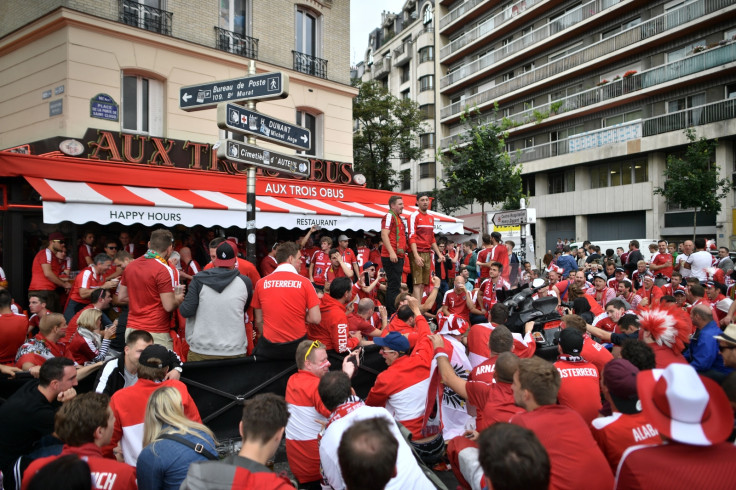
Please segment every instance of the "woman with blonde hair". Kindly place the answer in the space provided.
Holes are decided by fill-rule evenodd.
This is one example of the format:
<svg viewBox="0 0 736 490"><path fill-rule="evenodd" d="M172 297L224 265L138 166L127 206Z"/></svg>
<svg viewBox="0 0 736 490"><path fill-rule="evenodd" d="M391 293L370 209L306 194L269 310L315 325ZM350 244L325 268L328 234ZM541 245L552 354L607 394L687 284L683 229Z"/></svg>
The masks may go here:
<svg viewBox="0 0 736 490"><path fill-rule="evenodd" d="M116 334L116 328L106 328L101 333L101 324L102 312L94 308L90 308L82 311L77 321L77 330L72 337L69 344L69 351L77 363L81 365L103 361L107 355L111 339Z"/></svg>
<svg viewBox="0 0 736 490"><path fill-rule="evenodd" d="M190 420L185 416L180 392L174 387L162 387L153 392L148 402L144 421L143 448L137 460L137 471L138 489L143 490L170 490L179 489L191 463L208 459L217 460L216 442L213 433L205 426Z"/></svg>

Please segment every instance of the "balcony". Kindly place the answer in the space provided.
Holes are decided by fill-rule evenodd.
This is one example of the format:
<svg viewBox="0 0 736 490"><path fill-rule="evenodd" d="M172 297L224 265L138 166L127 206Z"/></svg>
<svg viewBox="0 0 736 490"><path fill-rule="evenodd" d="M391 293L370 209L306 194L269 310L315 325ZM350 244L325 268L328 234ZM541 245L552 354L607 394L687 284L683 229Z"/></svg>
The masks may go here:
<svg viewBox="0 0 736 490"><path fill-rule="evenodd" d="M593 0L544 25L500 48L464 66L442 78L441 83L441 90L446 87L491 66L499 61L532 45L542 41L546 41L550 37L596 15L610 7L610 0ZM484 36L495 29L492 19L468 32L465 36L442 48L441 57L445 57L452 53L442 53L445 49L460 41L470 34L475 32L473 40ZM455 50L460 49L461 46L456 46Z"/></svg>
<svg viewBox="0 0 736 490"><path fill-rule="evenodd" d="M167 35L171 36L172 20L173 13L167 11L148 6L133 0L121 0L119 4L119 21L125 24L161 34Z"/></svg>
<svg viewBox="0 0 736 490"><path fill-rule="evenodd" d="M295 51L292 51L293 55L293 69L299 72L325 79L327 78L327 60L319 58L303 53Z"/></svg>
<svg viewBox="0 0 736 490"><path fill-rule="evenodd" d="M412 57L413 52L411 40L403 43L393 51L393 61L394 66L401 66L409 63Z"/></svg>
<svg viewBox="0 0 736 490"><path fill-rule="evenodd" d="M378 79L385 78L389 74L391 67L391 58L383 58L373 63L372 68L373 78Z"/></svg>
<svg viewBox="0 0 736 490"><path fill-rule="evenodd" d="M498 97L541 81L551 81L551 78L586 63L596 60L603 61L613 53L634 44L673 29L698 18L721 10L736 4L736 0L700 0L660 15L620 33L591 45L504 82L500 83L489 89L469 97L463 101L441 108L441 119L457 116L467 107L475 107L493 103Z"/></svg>
<svg viewBox="0 0 736 490"><path fill-rule="evenodd" d="M541 122L539 118L544 118L607 101L622 96L731 63L736 62L736 43L732 43L726 45L688 56L688 57L626 77L618 79L552 102L508 116L506 120L507 125L518 126L534 122ZM446 147L459 141L459 135L453 135L442 139L440 147ZM480 125L493 121L492 114L477 120ZM501 124L503 119L497 119L494 123Z"/></svg>
<svg viewBox="0 0 736 490"><path fill-rule="evenodd" d="M492 18L481 24L465 32L465 34L440 49L440 58L443 59L465 46L474 41L485 36L505 23L512 18L522 13L527 9L540 2L542 0L522 0L505 9ZM454 15L454 17L447 22L452 22L477 5L478 1L474 0L468 0L462 5L449 13L440 20L440 32L444 28L443 21ZM465 4L474 4L465 9ZM613 0L605 0L610 3Z"/></svg>
<svg viewBox="0 0 736 490"><path fill-rule="evenodd" d="M643 136L651 136L667 132L683 130L688 127L707 124L724 120L736 118L736 99L729 99L718 102L704 105L644 120Z"/></svg>
<svg viewBox="0 0 736 490"><path fill-rule="evenodd" d="M247 58L254 59L258 59L258 39L243 35L238 34L234 32L217 27L215 27L216 37L216 49L242 56Z"/></svg>

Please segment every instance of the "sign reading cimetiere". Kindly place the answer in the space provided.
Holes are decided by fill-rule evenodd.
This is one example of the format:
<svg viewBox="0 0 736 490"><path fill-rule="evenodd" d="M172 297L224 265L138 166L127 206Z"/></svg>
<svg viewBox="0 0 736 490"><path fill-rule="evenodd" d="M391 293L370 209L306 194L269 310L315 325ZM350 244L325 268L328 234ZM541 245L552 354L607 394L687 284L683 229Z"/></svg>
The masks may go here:
<svg viewBox="0 0 736 490"><path fill-rule="evenodd" d="M238 141L228 139L219 141L219 146L217 152L218 157L232 161L262 167L303 177L309 177L311 173L310 164L310 160L293 155L287 155L243 143Z"/></svg>
<svg viewBox="0 0 736 490"><path fill-rule="evenodd" d="M257 99L262 100L268 100L288 97L289 81L288 75L281 72L268 72L239 78L181 87L179 101L181 110L193 111L211 108L222 102L238 102Z"/></svg>

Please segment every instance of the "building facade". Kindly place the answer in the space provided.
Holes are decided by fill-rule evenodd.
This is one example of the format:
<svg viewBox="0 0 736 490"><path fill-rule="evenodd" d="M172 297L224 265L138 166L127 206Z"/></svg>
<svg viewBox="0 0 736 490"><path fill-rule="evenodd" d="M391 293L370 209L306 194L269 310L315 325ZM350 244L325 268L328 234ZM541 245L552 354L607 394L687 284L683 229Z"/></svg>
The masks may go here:
<svg viewBox="0 0 736 490"><path fill-rule="evenodd" d="M434 6L432 0L407 0L400 12L383 12L381 25L370 33L365 57L357 73L363 81L375 80L383 84L392 95L417 102L424 117L424 130L419 136L419 144L424 153L419 160L399 158L392 162L394 168L400 176L401 184L398 191L414 193L435 190L440 176L436 156L435 118L437 103L436 78L436 38L434 30Z"/></svg>
<svg viewBox="0 0 736 490"><path fill-rule="evenodd" d="M521 162L525 189L530 196L530 207L537 208L535 238L539 252L552 248L558 237L594 241L663 236L677 241L692 235L692 213L670 205L653 191L664 184L663 172L668 155L679 155L688 141L682 131L692 125L699 136L719 139L715 159L724 178L736 172L734 149L736 120L736 0L588 0L566 1L521 0L508 2L477 0L437 0L435 17L438 59L437 125L438 149L446 148L463 129L460 117L466 108L479 108L485 121L493 119L508 129L507 147ZM736 248L734 233L734 192L729 193L718 215L698 215L698 234L717 238L718 244Z"/></svg>
<svg viewBox="0 0 736 490"><path fill-rule="evenodd" d="M258 111L311 128L314 144L308 153L321 158L352 162L351 105L357 91L349 86L349 2L326 0L277 0L271 3L252 0L194 0L183 2L168 0L50 0L38 2L6 0L0 22L0 54L2 78L0 96L0 148L7 148L55 135L79 138L90 128L212 143L226 135L217 128L215 109L188 114L179 108L179 89L183 86L246 76L249 60L256 60L257 72L284 71L290 78L289 98L257 104ZM101 93L118 106L117 118L94 117L90 101Z"/></svg>

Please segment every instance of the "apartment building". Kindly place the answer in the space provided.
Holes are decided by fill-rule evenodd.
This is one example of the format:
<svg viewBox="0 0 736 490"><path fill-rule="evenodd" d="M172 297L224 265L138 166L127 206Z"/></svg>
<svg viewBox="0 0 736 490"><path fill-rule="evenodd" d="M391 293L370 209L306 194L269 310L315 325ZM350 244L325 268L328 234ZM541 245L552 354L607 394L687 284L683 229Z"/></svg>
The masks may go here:
<svg viewBox="0 0 736 490"><path fill-rule="evenodd" d="M437 104L436 77L436 45L434 9L433 0L407 0L399 12L383 12L381 25L370 33L365 57L355 74L364 81L376 80L383 84L392 95L417 102L424 117L424 132L419 135L419 145L424 150L421 159L414 161L402 157L391 162L401 178L400 191L412 193L434 190L438 185L441 172L436 161L435 117Z"/></svg>
<svg viewBox="0 0 736 490"><path fill-rule="evenodd" d="M682 152L687 141L682 130L692 125L700 136L719 139L715 159L724 178L736 173L734 142L736 126L736 0L529 0L507 1L477 0L437 0L435 16L438 58L437 136L439 149L446 147L464 130L459 118L466 108L479 108L485 121L493 119L509 128L508 148L521 162L525 189L538 216L534 233L538 251L552 248L558 237L597 241L642 237L681 239L692 234L692 212L675 207L653 192L656 187L664 185L663 173L667 157ZM717 238L718 244L736 248L733 191L717 216L702 213L697 216L698 234Z"/></svg>

